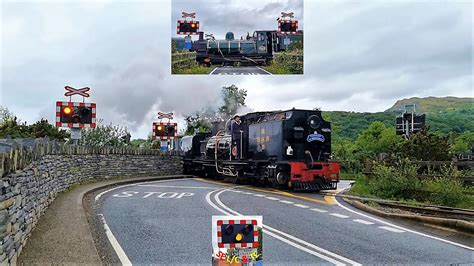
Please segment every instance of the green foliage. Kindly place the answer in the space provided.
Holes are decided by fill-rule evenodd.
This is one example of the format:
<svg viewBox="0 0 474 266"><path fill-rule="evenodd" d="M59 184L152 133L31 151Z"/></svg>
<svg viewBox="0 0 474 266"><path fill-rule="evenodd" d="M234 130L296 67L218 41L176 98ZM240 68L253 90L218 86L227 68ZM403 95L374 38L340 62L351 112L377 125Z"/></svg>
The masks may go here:
<svg viewBox="0 0 474 266"><path fill-rule="evenodd" d="M465 208L474 208L474 199L470 194L473 190L464 186L462 180L459 179L460 173L452 167L445 167L438 173L440 177L432 178L420 178L417 173L417 166L406 159L392 166L389 166L381 164L374 167L373 175L370 177L359 175L356 182L352 188L350 193L361 196L405 201L410 202L422 202L428 204Z"/></svg>
<svg viewBox="0 0 474 266"><path fill-rule="evenodd" d="M238 87L234 85L226 87L222 87L222 91L221 98L222 96L223 105L216 110L214 108L210 107L189 115L185 116L187 126L185 134L187 135L191 135L197 132L209 132L212 128L212 122L217 121L225 121L238 112L239 108L245 106L245 99L247 95L247 91L243 89L238 89Z"/></svg>
<svg viewBox="0 0 474 266"><path fill-rule="evenodd" d="M474 132L466 131L454 139L453 143L451 147L451 151L454 153L463 153L468 152L474 149Z"/></svg>
<svg viewBox="0 0 474 266"><path fill-rule="evenodd" d="M130 134L125 127L119 126L111 125L113 124L104 125L102 120L100 120L95 128L90 128L82 130L81 144L83 145L97 147L111 146L115 146L120 147L129 145L129 138L125 137Z"/></svg>
<svg viewBox="0 0 474 266"><path fill-rule="evenodd" d="M370 156L375 156L380 153L394 151L396 144L400 142L400 136L397 136L394 128L392 126L391 128L387 127L381 122L376 122L371 123L368 128L362 131L358 136L356 140L356 144L363 154Z"/></svg>
<svg viewBox="0 0 474 266"><path fill-rule="evenodd" d="M425 128L416 134L412 134L407 141L402 143L400 152L402 156L415 160L430 161L446 161L451 160L452 156L450 152L449 136L440 136L429 132L427 128Z"/></svg>
<svg viewBox="0 0 474 266"><path fill-rule="evenodd" d="M208 67L196 65L195 65L184 68L174 68L172 72L172 74L182 74L186 75L195 74L208 74L216 67Z"/></svg>
<svg viewBox="0 0 474 266"><path fill-rule="evenodd" d="M7 108L0 107L0 138L47 138L51 139L64 140L69 137L69 133L65 130L59 129L48 123L47 119L42 119L38 121L31 125L27 125L27 122L22 122L15 117Z"/></svg>
<svg viewBox="0 0 474 266"><path fill-rule="evenodd" d="M286 52L275 53L273 61L269 66L263 67L268 71L274 74L303 74L304 63L303 62L303 49L293 49L293 50ZM276 73L271 71L277 71Z"/></svg>

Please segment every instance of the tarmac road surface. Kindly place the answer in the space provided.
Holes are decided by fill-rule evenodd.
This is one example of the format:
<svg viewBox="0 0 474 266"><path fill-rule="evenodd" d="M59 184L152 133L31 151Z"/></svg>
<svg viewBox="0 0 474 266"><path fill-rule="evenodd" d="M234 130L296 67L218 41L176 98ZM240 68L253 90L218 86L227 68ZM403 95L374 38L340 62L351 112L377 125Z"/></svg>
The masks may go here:
<svg viewBox="0 0 474 266"><path fill-rule="evenodd" d="M213 70L210 74L211 75L272 75L271 73L257 66L234 67L229 67L225 66L227 67L218 67Z"/></svg>
<svg viewBox="0 0 474 266"><path fill-rule="evenodd" d="M469 264L473 262L473 247L468 246L422 233L405 227L399 226L381 218L376 218L337 202L334 197L321 194L312 194L310 198L301 193L297 194L255 187L240 186L201 179L182 179L132 184L111 189L96 196L97 214L105 223L96 225L107 229L105 234L117 256L116 258L108 258L108 262L117 262L139 264L151 263L168 264L210 264L212 249L211 215L262 215L264 227L263 236L263 263L268 264L446 264Z"/></svg>

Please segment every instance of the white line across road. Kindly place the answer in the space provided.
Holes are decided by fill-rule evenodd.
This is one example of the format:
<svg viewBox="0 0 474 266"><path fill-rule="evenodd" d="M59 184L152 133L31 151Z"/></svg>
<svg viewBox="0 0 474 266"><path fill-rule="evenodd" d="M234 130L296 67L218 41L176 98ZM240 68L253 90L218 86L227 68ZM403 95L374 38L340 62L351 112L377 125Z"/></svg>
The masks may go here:
<svg viewBox="0 0 474 266"><path fill-rule="evenodd" d="M285 200L280 200L279 202L287 204L294 204L294 202Z"/></svg>
<svg viewBox="0 0 474 266"><path fill-rule="evenodd" d="M325 213L328 212L328 211L316 208L312 208L309 210L321 213Z"/></svg>
<svg viewBox="0 0 474 266"><path fill-rule="evenodd" d="M394 224L389 222L384 221L384 220L369 216L369 215L353 210L345 206L338 201L336 197L334 197L334 199L337 205L346 210L364 217L369 219L389 226L395 228L408 232L440 241L446 243L454 245L465 249L474 251L474 248L441 238L430 235L413 230L400 226ZM340 193L347 189L349 189L349 187L338 192Z"/></svg>
<svg viewBox="0 0 474 266"><path fill-rule="evenodd" d="M294 206L301 208L309 208L309 206L301 204L294 204Z"/></svg>
<svg viewBox="0 0 474 266"><path fill-rule="evenodd" d="M361 265L361 264L337 254L327 250L319 247L311 243L305 241L301 239L276 229L262 223L264 233L298 249L337 265L343 265L347 264L356 265ZM217 189L208 193L206 196L206 200L213 208L226 215L230 215L243 216L243 215L223 204L219 197L220 194L226 191L230 191L229 187L228 189ZM215 193L214 199L219 206L216 205L211 199L211 194Z"/></svg>

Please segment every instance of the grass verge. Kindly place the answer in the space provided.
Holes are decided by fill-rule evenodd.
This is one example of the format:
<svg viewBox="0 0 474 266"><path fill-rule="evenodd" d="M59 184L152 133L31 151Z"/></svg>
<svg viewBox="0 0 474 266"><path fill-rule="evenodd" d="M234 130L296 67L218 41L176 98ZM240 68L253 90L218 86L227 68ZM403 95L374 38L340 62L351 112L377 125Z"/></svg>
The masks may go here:
<svg viewBox="0 0 474 266"><path fill-rule="evenodd" d="M172 70L172 74L182 74L186 75L195 74L203 74L205 75L210 73L215 67L196 66L192 66L194 67L179 69L174 69Z"/></svg>

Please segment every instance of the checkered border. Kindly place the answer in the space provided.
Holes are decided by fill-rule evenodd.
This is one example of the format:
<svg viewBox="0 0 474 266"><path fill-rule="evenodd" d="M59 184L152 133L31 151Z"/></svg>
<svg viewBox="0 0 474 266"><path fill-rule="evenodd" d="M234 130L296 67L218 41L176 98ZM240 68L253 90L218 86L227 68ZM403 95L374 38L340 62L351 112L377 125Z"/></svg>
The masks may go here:
<svg viewBox="0 0 474 266"><path fill-rule="evenodd" d="M178 20L177 23L177 34L180 35L198 35L199 33L199 21L191 20L190 21L184 20ZM184 22L193 23L197 24L196 25L196 32L180 32L180 24Z"/></svg>
<svg viewBox="0 0 474 266"><path fill-rule="evenodd" d="M258 237L258 232L257 221L255 220L217 220L217 237L218 247L221 248L256 248L259 246ZM226 225L229 224L250 224L254 225L254 232L253 230L254 238L254 242L250 243L222 243L222 234L221 227L222 225Z"/></svg>
<svg viewBox="0 0 474 266"><path fill-rule="evenodd" d="M298 28L298 20L282 20L278 22L278 33L281 34L295 35L299 35ZM281 23L283 22L288 22L292 23L295 22L296 24L296 31L294 32L288 32L284 31L286 32L281 31Z"/></svg>
<svg viewBox="0 0 474 266"><path fill-rule="evenodd" d="M178 134L177 132L178 130L177 123L167 123L157 122L153 122L153 131L152 140L160 139L161 140L172 140L177 139ZM158 125L166 126L167 125L174 125L175 131L175 132L174 136L168 137L170 136L156 136L157 129L156 129Z"/></svg>
<svg viewBox="0 0 474 266"><path fill-rule="evenodd" d="M95 103L73 102L62 102L58 101L57 103L56 101L56 127L80 128L95 128L96 126L96 105ZM60 119L61 115L61 111L62 107L67 107L65 106L76 107L92 107L92 123L88 124L80 123L61 123Z"/></svg>

